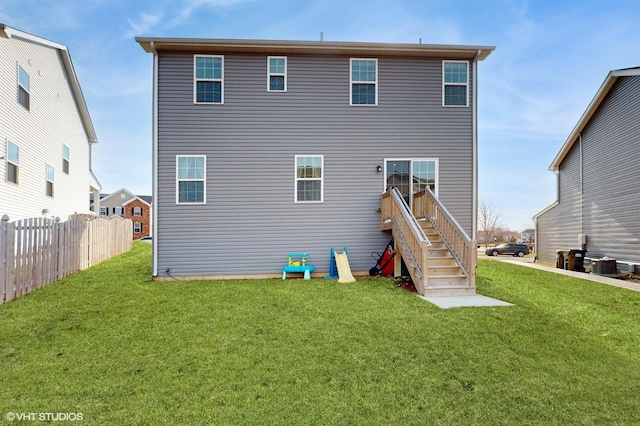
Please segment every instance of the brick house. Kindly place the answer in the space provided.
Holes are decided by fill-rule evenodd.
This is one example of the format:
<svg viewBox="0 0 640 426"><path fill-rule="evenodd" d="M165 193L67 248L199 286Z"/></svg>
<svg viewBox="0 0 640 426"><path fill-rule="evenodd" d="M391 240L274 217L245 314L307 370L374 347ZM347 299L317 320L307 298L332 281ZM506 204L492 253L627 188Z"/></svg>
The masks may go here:
<svg viewBox="0 0 640 426"><path fill-rule="evenodd" d="M100 216L107 216L118 215L124 218L131 219L133 228L133 239L137 239L151 235L152 199L150 196L138 196L123 188L111 194L101 194L100 207Z"/></svg>

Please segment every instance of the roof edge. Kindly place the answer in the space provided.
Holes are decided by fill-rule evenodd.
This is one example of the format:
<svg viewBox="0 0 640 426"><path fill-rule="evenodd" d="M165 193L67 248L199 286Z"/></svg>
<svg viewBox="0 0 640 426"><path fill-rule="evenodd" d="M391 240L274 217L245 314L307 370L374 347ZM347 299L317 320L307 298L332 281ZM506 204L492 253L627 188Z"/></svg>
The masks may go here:
<svg viewBox="0 0 640 426"><path fill-rule="evenodd" d="M584 128L596 111L612 87L619 77L640 76L640 66L634 68L622 69L610 71L601 86L581 117L549 167L550 171L558 171L560 164L564 159L580 134Z"/></svg>
<svg viewBox="0 0 640 426"><path fill-rule="evenodd" d="M359 52L367 51L380 54L403 54L422 55L450 53L466 54L471 58L482 60L495 50L495 46L453 45L394 43L353 42L325 41L271 40L239 39L172 38L136 37L135 39L147 53L154 53L160 51L182 50L189 48L195 50L214 47L220 51L253 52L263 52L288 50L294 52L308 52L320 54Z"/></svg>
<svg viewBox="0 0 640 426"><path fill-rule="evenodd" d="M9 27L4 24L0 23L0 28L8 38L18 37L43 46L57 49L60 53L65 70L69 77L70 86L80 114L87 137L88 142L93 143L97 143L97 137L80 84L79 84L67 46L32 34Z"/></svg>

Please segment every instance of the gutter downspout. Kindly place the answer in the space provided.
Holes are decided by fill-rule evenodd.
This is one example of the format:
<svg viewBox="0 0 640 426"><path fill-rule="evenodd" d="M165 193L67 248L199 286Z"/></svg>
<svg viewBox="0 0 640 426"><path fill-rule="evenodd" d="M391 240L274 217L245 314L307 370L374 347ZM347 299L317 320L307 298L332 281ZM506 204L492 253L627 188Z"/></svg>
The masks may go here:
<svg viewBox="0 0 640 426"><path fill-rule="evenodd" d="M583 167L583 145L581 136L580 132L578 136L579 140L579 151L580 163L579 170L580 202L580 231L581 237L585 234L584 229L584 190ZM583 243L581 249L584 250L586 249L586 240L584 245Z"/></svg>
<svg viewBox="0 0 640 426"><path fill-rule="evenodd" d="M157 278L158 252L158 234L157 230L158 226L158 138L158 83L158 53L155 47L154 41L150 41L150 45L153 51L153 77L152 100L152 165L152 194L153 198L152 231L152 276Z"/></svg>
<svg viewBox="0 0 640 426"><path fill-rule="evenodd" d="M472 94L473 101L472 114L472 163L473 161L472 170L473 177L472 190L473 203L472 220L472 239L477 242L477 220L478 190L478 156L477 119L477 58L481 55L482 51L478 49L476 56L473 60L473 83Z"/></svg>

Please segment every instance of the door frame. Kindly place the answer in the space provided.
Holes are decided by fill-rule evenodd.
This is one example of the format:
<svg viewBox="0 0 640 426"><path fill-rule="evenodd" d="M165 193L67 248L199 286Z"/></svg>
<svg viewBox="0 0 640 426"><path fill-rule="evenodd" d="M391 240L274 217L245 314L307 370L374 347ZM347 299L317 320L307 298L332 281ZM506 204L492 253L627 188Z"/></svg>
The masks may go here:
<svg viewBox="0 0 640 426"><path fill-rule="evenodd" d="M387 163L395 161L409 162L410 188L410 194L413 194L413 174L414 162L419 161L431 161L435 163L435 187L433 191L437 198L439 194L439 158L435 157L392 157L390 158L383 158L383 165L382 188L383 193L387 191ZM410 201L409 206L412 207L413 201L413 197L409 196Z"/></svg>

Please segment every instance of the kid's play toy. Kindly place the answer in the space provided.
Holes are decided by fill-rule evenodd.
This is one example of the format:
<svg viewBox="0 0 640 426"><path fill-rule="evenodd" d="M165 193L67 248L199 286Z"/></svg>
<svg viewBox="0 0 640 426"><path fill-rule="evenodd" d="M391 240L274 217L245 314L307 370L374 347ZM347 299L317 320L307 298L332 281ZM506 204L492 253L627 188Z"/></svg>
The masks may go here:
<svg viewBox="0 0 640 426"><path fill-rule="evenodd" d="M352 274L348 260L347 253L347 247L344 247L343 253L338 253L333 247L331 250L330 271L329 275L324 277L326 279L333 279L338 278L338 283L351 283L356 281Z"/></svg>
<svg viewBox="0 0 640 426"><path fill-rule="evenodd" d="M286 280L287 273L302 273L305 280L310 280L310 273L315 270L315 266L307 264L309 253L288 253L288 264L283 267L283 272L282 279Z"/></svg>

